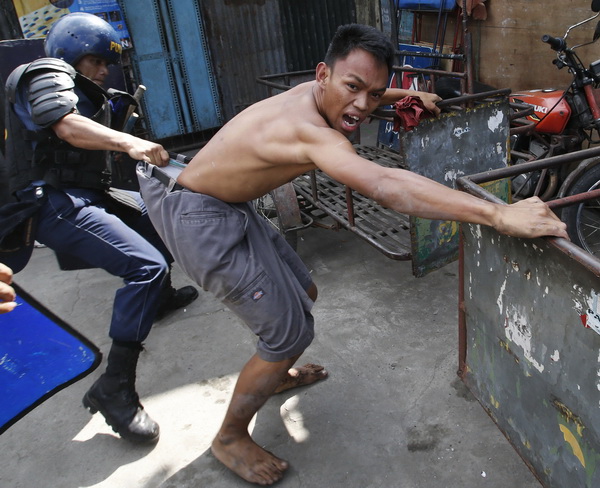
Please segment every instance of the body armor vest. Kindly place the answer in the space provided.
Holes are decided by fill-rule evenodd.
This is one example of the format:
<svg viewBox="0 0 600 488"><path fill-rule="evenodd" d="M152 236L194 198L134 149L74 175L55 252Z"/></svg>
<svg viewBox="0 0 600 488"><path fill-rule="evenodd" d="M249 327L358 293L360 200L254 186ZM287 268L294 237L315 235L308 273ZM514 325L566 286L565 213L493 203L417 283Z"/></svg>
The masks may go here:
<svg viewBox="0 0 600 488"><path fill-rule="evenodd" d="M42 180L58 188L76 187L103 190L109 189L111 181L110 163L110 151L93 151L76 148L59 139L50 128L41 128L35 131L29 130L15 113L14 104L18 90L22 89L24 83L31 83L36 77L54 71L69 74L74 80L75 88L80 99L87 99L95 112L91 119L102 125L111 127L111 111L108 92L87 78L75 72L71 66L55 58L43 58L16 69L7 81L7 95L5 115L5 162L0 169L0 203L14 200L14 193L28 186L32 181ZM65 115L58 113L55 122ZM50 105L49 112L55 109Z"/></svg>
<svg viewBox="0 0 600 488"><path fill-rule="evenodd" d="M45 169L43 180L57 188L66 188L70 187L106 190L111 186L111 151L79 149L57 138L52 131L51 137L45 139L36 145L34 156L34 163ZM111 107L108 100L108 94L98 85L78 73L75 80L77 90L90 100L96 110L94 114L90 119L106 127L111 127Z"/></svg>

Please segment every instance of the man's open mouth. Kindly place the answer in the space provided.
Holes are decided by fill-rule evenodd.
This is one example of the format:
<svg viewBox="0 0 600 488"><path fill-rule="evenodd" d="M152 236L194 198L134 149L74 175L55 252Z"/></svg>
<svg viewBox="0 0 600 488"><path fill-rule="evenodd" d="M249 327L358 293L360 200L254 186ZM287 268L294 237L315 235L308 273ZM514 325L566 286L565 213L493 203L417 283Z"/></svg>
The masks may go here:
<svg viewBox="0 0 600 488"><path fill-rule="evenodd" d="M344 124L350 128L353 128L357 126L360 122L360 118L357 116L349 115L345 114L344 116L343 114L343 120Z"/></svg>

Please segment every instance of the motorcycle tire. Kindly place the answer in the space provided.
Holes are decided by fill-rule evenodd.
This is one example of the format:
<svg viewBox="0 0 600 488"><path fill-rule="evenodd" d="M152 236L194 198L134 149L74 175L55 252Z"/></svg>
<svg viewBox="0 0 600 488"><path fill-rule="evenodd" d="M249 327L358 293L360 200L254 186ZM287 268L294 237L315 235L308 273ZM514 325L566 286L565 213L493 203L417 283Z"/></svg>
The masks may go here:
<svg viewBox="0 0 600 488"><path fill-rule="evenodd" d="M562 209L561 218L567 225L567 230L572 242L594 255L600 256L600 199L587 200L588 201L566 207ZM586 192L600 188L600 164L591 168L587 171L581 174L580 178L573 183L568 193L568 196Z"/></svg>

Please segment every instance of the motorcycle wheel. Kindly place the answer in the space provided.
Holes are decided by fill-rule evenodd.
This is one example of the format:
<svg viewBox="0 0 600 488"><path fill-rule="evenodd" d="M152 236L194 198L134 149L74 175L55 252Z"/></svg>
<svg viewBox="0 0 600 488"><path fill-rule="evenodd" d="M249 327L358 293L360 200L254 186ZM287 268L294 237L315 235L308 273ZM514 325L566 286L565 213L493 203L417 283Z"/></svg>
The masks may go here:
<svg viewBox="0 0 600 488"><path fill-rule="evenodd" d="M253 201L253 204L258 214L267 220L285 239L292 248L296 251L298 242L297 231L296 229L284 230L279 223L279 217L278 212L271 194L267 192L267 194Z"/></svg>
<svg viewBox="0 0 600 488"><path fill-rule="evenodd" d="M558 181L558 176L555 169L550 169L543 171L536 171L514 176L511 180L512 184L513 198L520 199L537 196L545 201L549 199L554 195ZM530 155L525 159L517 158L513 156L511 160L511 165L517 165L521 163L542 159L548 157L549 143L545 138L533 138L528 135L519 135L511 137L511 151L517 151Z"/></svg>
<svg viewBox="0 0 600 488"><path fill-rule="evenodd" d="M593 199L579 204L571 205L562 209L561 218L567 225L567 231L573 243L581 247L592 254L600 256L600 199ZM593 190L600 188L600 165L596 165L581 175L579 179L574 182L567 195L573 195Z"/></svg>

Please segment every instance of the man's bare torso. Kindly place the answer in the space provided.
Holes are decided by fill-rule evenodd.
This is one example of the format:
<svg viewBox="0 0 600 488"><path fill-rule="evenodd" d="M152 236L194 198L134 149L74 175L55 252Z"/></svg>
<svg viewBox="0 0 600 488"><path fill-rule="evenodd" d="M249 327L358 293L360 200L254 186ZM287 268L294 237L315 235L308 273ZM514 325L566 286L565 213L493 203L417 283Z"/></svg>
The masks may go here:
<svg viewBox="0 0 600 488"><path fill-rule="evenodd" d="M229 121L197 154L178 178L178 182L190 190L210 195L228 202L248 201L259 197L299 175L316 167L306 157L300 154L303 128L329 127L318 111L313 95L314 82L307 82L283 93L254 104Z"/></svg>

